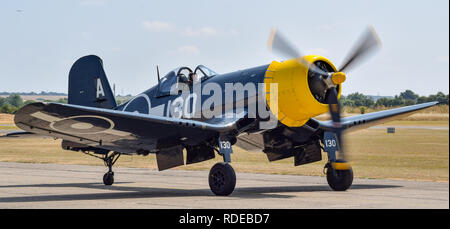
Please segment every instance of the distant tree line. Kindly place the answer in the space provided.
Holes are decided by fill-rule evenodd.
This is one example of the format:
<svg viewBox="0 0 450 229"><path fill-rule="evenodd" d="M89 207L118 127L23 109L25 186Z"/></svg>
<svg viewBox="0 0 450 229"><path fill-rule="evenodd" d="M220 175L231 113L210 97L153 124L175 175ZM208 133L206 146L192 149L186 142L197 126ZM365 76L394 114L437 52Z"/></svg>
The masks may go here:
<svg viewBox="0 0 450 229"><path fill-rule="evenodd" d="M24 101L20 95L18 94L11 94L7 97L0 97L0 113L5 113L12 114L22 107L28 104L36 102L37 101L31 100ZM62 98L54 101L52 100L44 100L44 102L50 102L67 103L67 98Z"/></svg>
<svg viewBox="0 0 450 229"><path fill-rule="evenodd" d="M449 105L449 94L445 95L444 93L440 92L436 94L427 96L420 96L412 91L411 90L407 90L393 97L382 97L375 100L371 96L367 96L357 92L350 94L346 96L342 96L340 102L344 106L355 108L360 108L362 114L368 108L372 108L395 107L406 106L423 103L427 102L436 101L443 105Z"/></svg>
<svg viewBox="0 0 450 229"><path fill-rule="evenodd" d="M32 92L0 92L0 95L11 95L15 94L24 95L44 95L61 96L67 96L67 94L65 93L53 92L49 92L41 91L40 93Z"/></svg>
<svg viewBox="0 0 450 229"><path fill-rule="evenodd" d="M433 101L437 101L441 104L449 105L449 96L439 91L437 94L426 96L419 96L409 89L393 97L382 97L375 100L371 97L358 92L350 94L346 96L341 95L341 104L345 107L359 108L362 114L368 108L398 107L418 104ZM9 97L0 97L0 113L7 113L12 114L25 105L36 102L33 100L24 101L19 94L14 94L8 93ZM121 104L131 98L131 95L123 97L117 97L118 104ZM53 100L44 100L44 102L49 102L68 103L67 98L62 98L55 101ZM57 95L52 92L42 92L38 95ZM0 95L4 95L5 92L0 92Z"/></svg>

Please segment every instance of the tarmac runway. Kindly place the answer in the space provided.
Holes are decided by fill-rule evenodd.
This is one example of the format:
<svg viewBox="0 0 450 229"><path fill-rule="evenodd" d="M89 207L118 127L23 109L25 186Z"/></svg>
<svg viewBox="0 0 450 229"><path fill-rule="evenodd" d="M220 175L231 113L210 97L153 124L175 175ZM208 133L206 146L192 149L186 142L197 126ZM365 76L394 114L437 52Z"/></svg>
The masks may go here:
<svg viewBox="0 0 450 229"><path fill-rule="evenodd" d="M169 170L161 172L149 169L114 167L115 177L115 184L109 187L102 184L102 176L107 171L105 167L97 166L15 163L0 162L0 208L160 208L445 208L449 209L449 183L405 181L399 180L355 179L351 188L344 192L331 191L327 183L325 177L237 173L237 183L235 191L231 196L221 197L213 195L209 189L207 179L208 171L195 171Z"/></svg>

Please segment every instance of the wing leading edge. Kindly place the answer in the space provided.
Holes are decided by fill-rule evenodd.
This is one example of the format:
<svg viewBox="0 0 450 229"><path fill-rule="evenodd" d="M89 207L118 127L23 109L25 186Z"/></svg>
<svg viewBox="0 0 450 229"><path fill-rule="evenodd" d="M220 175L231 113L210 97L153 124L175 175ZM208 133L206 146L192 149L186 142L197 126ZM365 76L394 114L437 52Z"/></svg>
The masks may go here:
<svg viewBox="0 0 450 229"><path fill-rule="evenodd" d="M353 131L366 128L391 121L397 119L408 116L416 112L438 104L438 102L429 102L425 103L387 110L375 112L343 118L341 120L341 124L345 131ZM319 124L319 128L326 130L330 130L334 128L333 124L331 120L327 121L322 121L316 120Z"/></svg>

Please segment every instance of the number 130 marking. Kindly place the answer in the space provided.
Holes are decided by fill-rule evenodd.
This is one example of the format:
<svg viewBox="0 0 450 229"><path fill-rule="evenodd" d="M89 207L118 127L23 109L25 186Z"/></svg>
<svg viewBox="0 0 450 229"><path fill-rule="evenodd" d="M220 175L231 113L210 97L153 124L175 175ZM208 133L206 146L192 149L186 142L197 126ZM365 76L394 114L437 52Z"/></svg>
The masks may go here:
<svg viewBox="0 0 450 229"><path fill-rule="evenodd" d="M326 140L325 143L326 147L336 147L336 141L333 139L328 139L330 140Z"/></svg>
<svg viewBox="0 0 450 229"><path fill-rule="evenodd" d="M228 141L220 141L221 147L221 148L226 149L232 148L231 147L231 143Z"/></svg>

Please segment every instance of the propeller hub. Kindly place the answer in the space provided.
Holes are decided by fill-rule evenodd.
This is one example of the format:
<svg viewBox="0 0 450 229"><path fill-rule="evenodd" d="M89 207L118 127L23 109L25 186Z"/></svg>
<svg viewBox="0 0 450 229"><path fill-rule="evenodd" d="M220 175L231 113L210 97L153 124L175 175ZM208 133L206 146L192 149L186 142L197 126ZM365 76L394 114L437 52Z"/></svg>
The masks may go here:
<svg viewBox="0 0 450 229"><path fill-rule="evenodd" d="M346 76L345 73L341 72L336 72L331 75L332 82L336 85L338 85L342 83L346 80Z"/></svg>
<svg viewBox="0 0 450 229"><path fill-rule="evenodd" d="M321 111L327 103L333 123L335 127L333 131L336 135L340 153L344 159L344 153L342 141L342 127L340 115L339 95L341 89L340 85L346 80L346 76L343 72L348 72L349 68L373 51L381 46L380 40L371 25L359 40L355 47L339 70L334 69L327 69L327 64L318 60L310 59L304 57L300 58L302 55L288 40L274 29L272 30L268 44L269 49L282 53L285 57L294 58L295 62L289 65L285 63L274 64L274 61L269 67L264 82L267 83L276 83L280 82L280 97L281 104L274 106L268 102L268 106L277 114L280 122L288 126L302 126L316 112L305 113L305 111ZM349 165L345 163L336 163L332 166L337 170L349 170ZM274 93L270 91L266 92L266 98ZM305 93L309 89L310 93ZM306 79L308 86L305 82Z"/></svg>

